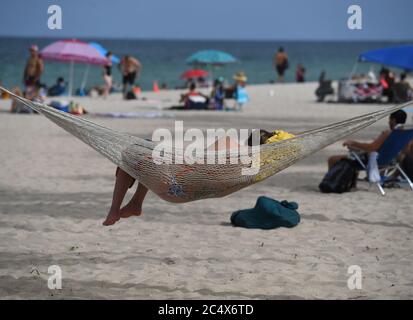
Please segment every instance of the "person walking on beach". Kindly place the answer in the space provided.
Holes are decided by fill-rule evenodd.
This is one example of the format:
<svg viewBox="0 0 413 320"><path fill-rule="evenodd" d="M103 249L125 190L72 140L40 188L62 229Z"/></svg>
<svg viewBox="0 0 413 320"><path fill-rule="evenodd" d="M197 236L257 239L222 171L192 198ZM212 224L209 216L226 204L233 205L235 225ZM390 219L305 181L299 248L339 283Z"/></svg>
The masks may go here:
<svg viewBox="0 0 413 320"><path fill-rule="evenodd" d="M280 47L274 57L273 64L278 74L278 82L284 82L284 74L287 69L288 69L289 65L288 57L283 47Z"/></svg>
<svg viewBox="0 0 413 320"><path fill-rule="evenodd" d="M121 60L120 64L120 68L123 76L123 93L124 99L126 99L129 85L133 88L135 81L136 78L139 77L142 68L141 64L138 59L135 58L129 55L127 55Z"/></svg>
<svg viewBox="0 0 413 320"><path fill-rule="evenodd" d="M106 99L110 92L112 87L112 52L108 51L106 55L107 61L107 62L104 66L104 71L103 76L105 85L104 88L103 97Z"/></svg>
<svg viewBox="0 0 413 320"><path fill-rule="evenodd" d="M33 91L35 88L39 86L40 82L40 78L42 74L44 69L44 65L42 60L39 54L37 45L33 45L29 48L30 52L30 56L26 64L24 71L23 79L23 83L25 87L25 92L29 91Z"/></svg>

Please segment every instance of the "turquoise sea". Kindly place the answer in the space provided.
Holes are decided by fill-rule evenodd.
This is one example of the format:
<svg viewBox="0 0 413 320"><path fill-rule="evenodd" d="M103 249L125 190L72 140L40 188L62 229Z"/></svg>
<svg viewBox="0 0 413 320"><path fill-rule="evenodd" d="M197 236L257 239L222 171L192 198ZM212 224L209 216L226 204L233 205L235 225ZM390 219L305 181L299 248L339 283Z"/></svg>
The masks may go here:
<svg viewBox="0 0 413 320"><path fill-rule="evenodd" d="M306 81L316 81L322 69L326 71L329 78L335 80L348 76L357 60L358 55L366 50L403 44L399 42L316 42L262 41L209 41L179 40L134 40L80 39L84 41L96 41L119 56L130 54L137 57L143 64L142 76L138 81L143 89L151 89L153 81L157 80L159 84L165 83L171 88L182 85L183 81L179 77L182 72L191 68L185 64L185 59L196 51L204 49L216 49L225 51L235 56L240 62L214 70L214 76L223 76L230 79L234 73L241 70L245 71L248 77L248 81L253 84L268 83L274 80L276 75L272 67L272 57L279 46L283 46L290 57L290 67L286 74L286 81L290 82L295 81L295 68L298 63L303 64L307 71ZM0 81L7 87L21 85L21 81L29 45L36 44L41 48L56 40L41 38L0 38ZM52 62L46 62L42 82L50 85L54 83L57 77L62 76L67 80L69 71L68 64ZM88 86L103 84L101 67L91 67L88 79ZM86 65L76 64L75 69L75 87L79 88ZM381 66L370 64L359 64L358 71L365 72L372 68L377 71ZM121 78L118 70L114 67L114 76L115 82L120 82Z"/></svg>

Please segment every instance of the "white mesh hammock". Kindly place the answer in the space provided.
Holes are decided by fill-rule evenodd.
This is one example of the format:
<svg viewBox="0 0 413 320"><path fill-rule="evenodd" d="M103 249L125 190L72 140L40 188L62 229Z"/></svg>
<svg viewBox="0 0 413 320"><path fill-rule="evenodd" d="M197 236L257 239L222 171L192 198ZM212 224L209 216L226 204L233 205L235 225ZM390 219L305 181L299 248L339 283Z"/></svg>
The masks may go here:
<svg viewBox="0 0 413 320"><path fill-rule="evenodd" d="M225 164L206 164L197 163L193 164L174 164L175 149L163 156L172 158L172 164L155 164L152 152L157 144L140 138L109 129L77 116L62 112L43 104L35 103L20 97L1 87L0 89L7 92L15 99L34 110L40 113L59 126L96 150L163 199L172 202L187 202L201 199L222 197L263 180L290 166L299 160L353 133L370 125L396 111L410 105L412 101L380 110L299 134L293 138L269 144L262 145L256 150L251 150L252 162L244 164L240 161L230 163L231 152L218 152L218 158L224 157ZM257 169L254 175L243 175L244 170L251 169L252 165Z"/></svg>

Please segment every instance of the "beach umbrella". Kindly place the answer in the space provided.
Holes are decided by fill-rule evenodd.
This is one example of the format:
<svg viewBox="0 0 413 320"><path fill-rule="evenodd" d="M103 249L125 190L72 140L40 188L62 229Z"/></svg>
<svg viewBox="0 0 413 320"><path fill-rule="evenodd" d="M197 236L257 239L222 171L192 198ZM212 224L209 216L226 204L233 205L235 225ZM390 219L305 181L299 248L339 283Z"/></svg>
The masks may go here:
<svg viewBox="0 0 413 320"><path fill-rule="evenodd" d="M192 55L186 60L188 64L197 65L206 65L221 66L229 63L233 63L237 61L237 59L228 53L222 51L214 50L204 50L196 52Z"/></svg>
<svg viewBox="0 0 413 320"><path fill-rule="evenodd" d="M190 79L204 77L208 76L209 72L205 70L199 69L195 69L193 70L189 70L183 73L181 76L182 79Z"/></svg>
<svg viewBox="0 0 413 320"><path fill-rule="evenodd" d="M101 56L106 57L108 50L98 43L94 42L89 42L89 44L97 50L101 55ZM111 63L119 64L120 62L120 58L114 55L112 55L111 61L113 62Z"/></svg>
<svg viewBox="0 0 413 320"><path fill-rule="evenodd" d="M394 47L384 48L368 51L363 53L359 56L359 60L363 62L373 62L395 67L411 71L413 68L413 45L406 45Z"/></svg>
<svg viewBox="0 0 413 320"><path fill-rule="evenodd" d="M186 59L186 63L197 66L205 66L209 68L211 75L212 80L213 78L213 67L220 67L224 65L237 62L237 59L230 54L222 51L216 50L203 50L195 53Z"/></svg>
<svg viewBox="0 0 413 320"><path fill-rule="evenodd" d="M107 63L107 59L100 54L98 50L87 43L74 39L70 40L63 40L57 41L45 47L40 53L41 57L46 60L57 61L62 62L66 62L70 63L69 80L69 96L73 95L72 94L73 80L73 75L74 63L83 63L89 65L103 65Z"/></svg>

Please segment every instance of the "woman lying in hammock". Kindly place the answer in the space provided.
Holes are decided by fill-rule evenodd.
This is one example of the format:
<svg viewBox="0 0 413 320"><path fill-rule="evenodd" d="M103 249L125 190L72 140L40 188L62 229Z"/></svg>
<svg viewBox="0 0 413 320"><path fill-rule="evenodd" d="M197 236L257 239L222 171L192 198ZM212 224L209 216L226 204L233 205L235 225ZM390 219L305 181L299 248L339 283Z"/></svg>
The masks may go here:
<svg viewBox="0 0 413 320"><path fill-rule="evenodd" d="M138 216L142 214L142 205L148 190L143 184L139 183L133 196L129 202L125 206L121 208L122 203L126 194L127 190L133 186L135 179L127 173L118 167L116 171L116 179L111 207L105 221L104 220L103 225L108 226L112 225L122 218L128 218L132 216ZM293 135L283 131L279 131L269 132L265 130L259 130L260 137L259 138L260 144L270 143L286 139L293 137ZM208 150L228 150L241 147L238 142L228 137L225 137L218 140L212 145L208 147ZM252 146L252 133L247 140L247 146Z"/></svg>

